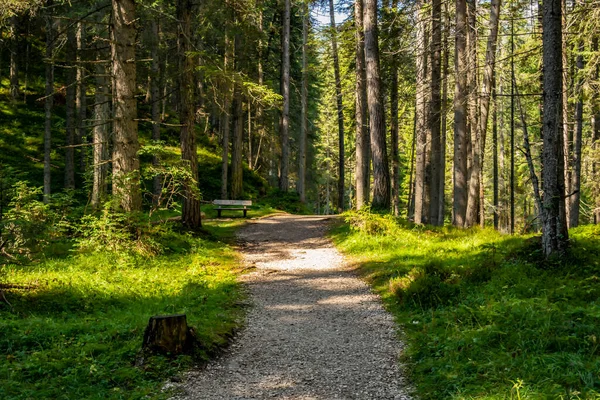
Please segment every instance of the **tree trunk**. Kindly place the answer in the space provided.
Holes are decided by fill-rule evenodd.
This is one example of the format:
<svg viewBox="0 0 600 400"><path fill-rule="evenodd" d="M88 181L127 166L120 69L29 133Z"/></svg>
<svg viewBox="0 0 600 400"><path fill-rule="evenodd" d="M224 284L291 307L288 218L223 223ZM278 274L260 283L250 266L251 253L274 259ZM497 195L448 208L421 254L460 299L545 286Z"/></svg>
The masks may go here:
<svg viewBox="0 0 600 400"><path fill-rule="evenodd" d="M562 26L561 22L562 10L561 0L549 0L543 2L543 59L544 81L543 143L543 187L544 191L543 206L543 229L542 242L544 254L548 257L555 254L560 254L564 252L568 243L568 235L564 213L564 160L562 152L563 147L561 133L562 111Z"/></svg>
<svg viewBox="0 0 600 400"><path fill-rule="evenodd" d="M584 50L583 41L579 42L579 53L576 59L576 66L578 70L577 77L577 82L575 90L577 98L575 113L575 120L576 126L573 141L572 174L570 192L566 194L570 200L568 203L569 208L568 217L569 215L568 228L579 226L580 205L581 197L581 167L582 145L583 121L583 76L584 62L582 53Z"/></svg>
<svg viewBox="0 0 600 400"><path fill-rule="evenodd" d="M113 90L114 95L113 156L113 167L112 192L122 210L128 212L141 210L142 203L140 187L139 164L137 153L139 149L137 116L136 91L136 73L135 54L136 32L135 24L136 18L136 9L134 0L112 0L113 20L112 61L113 61L112 72L114 81Z"/></svg>
<svg viewBox="0 0 600 400"><path fill-rule="evenodd" d="M428 133L429 123L427 100L429 91L427 85L428 65L427 61L428 57L428 51L426 29L426 25L429 18L428 12L429 8L424 0L420 0L418 4L418 18L416 30L417 49L416 64L416 148L415 183L414 222L418 224L428 223L427 215L429 210L429 206L426 202L426 174Z"/></svg>
<svg viewBox="0 0 600 400"><path fill-rule="evenodd" d="M95 79L96 83L95 94L93 140L93 179L91 204L94 209L98 210L106 199L106 181L108 170L110 129L110 96L111 92L108 77L106 64L99 62L95 64ZM100 50L101 45L97 41L96 57L96 61L102 61L108 58L107 52Z"/></svg>
<svg viewBox="0 0 600 400"><path fill-rule="evenodd" d="M344 143L344 120L343 111L342 92L340 72L337 43L337 28L334 15L335 15L333 0L329 0L330 20L331 31L332 49L334 65L335 88L336 94L337 115L338 125L338 148L339 152L338 157L339 161L338 168L338 201L337 203L338 213L343 212L345 207L345 187L345 176L344 178L345 167L344 156L345 158Z"/></svg>
<svg viewBox="0 0 600 400"><path fill-rule="evenodd" d="M10 95L12 100L14 101L18 100L19 96L19 65L18 61L19 53L19 20L18 16L14 16L10 18L10 28L11 32L10 41L10 46L9 50L10 54Z"/></svg>
<svg viewBox="0 0 600 400"><path fill-rule="evenodd" d="M53 9L53 0L46 0L46 10L47 14L45 15L46 23L45 74L45 106L44 152L43 195L44 203L50 202L51 188L51 155L52 145L51 141L52 119L54 84L53 50L54 36L54 31L52 11Z"/></svg>
<svg viewBox="0 0 600 400"><path fill-rule="evenodd" d="M164 73L160 67L160 55L159 51L160 43L160 25L158 19L154 18L151 22L151 35L150 42L152 63L151 61L150 88L151 116L152 122L152 140L159 142L161 138L161 128L160 123L162 122L160 116L160 82ZM156 174L153 178L153 202L156 207L161 195L163 181L161 174ZM152 159L152 163L155 168L159 167L160 161L155 154Z"/></svg>
<svg viewBox="0 0 600 400"><path fill-rule="evenodd" d="M243 105L241 92L239 87L236 86L234 92L232 110L233 108L233 129L232 146L231 169L231 199L240 199L243 191L243 180L242 157L243 135ZM236 37L236 41L240 38ZM235 57L239 57L237 53Z"/></svg>
<svg viewBox="0 0 600 400"><path fill-rule="evenodd" d="M501 0L492 0L490 8L490 17L489 24L490 34L487 42L486 55L483 80L482 85L479 113L478 136L480 140L480 151L481 155L480 162L480 167L478 172L479 180L479 199L478 201L480 208L479 212L481 225L483 228L485 220L484 215L483 176L483 167L485 156L485 151L487 128L489 113L489 108L493 87L498 31L501 4Z"/></svg>
<svg viewBox="0 0 600 400"><path fill-rule="evenodd" d="M493 175L493 222L495 231L499 229L499 182L498 159L498 122L497 118L498 114L498 109L496 91L496 74L495 69L492 69L492 83L491 87L493 104L492 105L493 109L492 116L492 141Z"/></svg>
<svg viewBox="0 0 600 400"><path fill-rule="evenodd" d="M370 181L369 177L370 151L370 141L368 127L367 101L366 84L365 57L363 19L364 14L363 7L363 0L355 0L355 7L356 45L356 152L356 207L358 211L369 202L369 191Z"/></svg>
<svg viewBox="0 0 600 400"><path fill-rule="evenodd" d="M382 210L390 210L390 191L389 164L387 156L385 121L381 89L377 15L377 0L365 0L366 8L364 16L365 48L368 105L370 121L369 120L373 166L373 197L372 208Z"/></svg>
<svg viewBox="0 0 600 400"><path fill-rule="evenodd" d="M444 200L440 196L440 186L442 183L442 158L441 121L441 99L440 95L441 83L442 41L441 23L442 13L442 7L441 0L432 0L432 31L431 54L431 80L430 84L431 100L429 114L429 131L431 134L431 174L429 216L429 223L436 225L441 225L440 220L440 202Z"/></svg>
<svg viewBox="0 0 600 400"><path fill-rule="evenodd" d="M283 105L280 126L281 152L279 183L279 189L284 192L287 192L289 188L289 159L290 155L289 142L289 118L290 96L290 38L291 0L283 0L284 5L283 14L282 51L281 74L281 94L283 98Z"/></svg>
<svg viewBox="0 0 600 400"><path fill-rule="evenodd" d="M308 38L310 13L308 1L305 1L303 5L303 12L302 21L303 25L302 44L302 79L301 102L301 128L299 141L298 158L298 174L297 191L302 203L306 203L306 193L305 189L306 173L306 157L307 145L308 123Z"/></svg>
<svg viewBox="0 0 600 400"><path fill-rule="evenodd" d="M86 80L85 69L82 62L85 61L86 43L86 30L83 22L78 22L77 27L76 41L77 43L77 75L76 79L77 83L76 106L77 118L76 117L77 125L76 144L84 144L87 142L86 137L86 130L85 123L87 116ZM82 174L86 169L87 147L84 146L79 149L79 168Z"/></svg>
<svg viewBox="0 0 600 400"><path fill-rule="evenodd" d="M76 32L72 26L67 32L66 55L67 66L66 75L66 126L65 168L64 183L65 189L75 189L75 166L76 122L76 93L77 89L76 72L76 65L75 67L77 46L76 39Z"/></svg>
<svg viewBox="0 0 600 400"><path fill-rule="evenodd" d="M221 199L228 199L228 177L229 155L229 151L231 111L231 87L227 81L223 84L224 88L223 110L221 127L222 133L222 165L221 188ZM229 70L232 63L233 63L234 43L231 39L229 32L225 31L225 46L224 67L225 73Z"/></svg>
<svg viewBox="0 0 600 400"><path fill-rule="evenodd" d="M448 3L444 2L443 48L442 95L441 118L441 122L440 167L439 204L439 208L437 225L444 226L445 207L446 161L447 131L447 115L448 93L448 85L449 55L450 49L448 43L448 37L450 33L451 26L450 21L450 14L448 8Z"/></svg>
<svg viewBox="0 0 600 400"><path fill-rule="evenodd" d="M454 159L453 178L454 182L453 207L453 225L460 227L464 227L465 223L467 203L467 149L468 145L467 126L467 54L466 49L467 33L466 0L456 0L456 17L455 62L456 75L455 84L454 109L455 126L454 127Z"/></svg>
<svg viewBox="0 0 600 400"><path fill-rule="evenodd" d="M594 160L592 164L592 178L594 182L593 191L593 197L595 204L593 212L593 222L596 224L600 223L600 166L598 160L598 152L600 148L600 101L599 88L597 85L595 90L593 90L592 103L592 145L594 157ZM592 50L594 52L598 52L598 37L593 37ZM597 83L600 76L600 66L596 65L594 76Z"/></svg>
<svg viewBox="0 0 600 400"><path fill-rule="evenodd" d="M194 93L195 83L194 78L195 68L194 57L191 53L193 40L191 16L192 10L191 0L177 0L177 18L179 22L178 43L179 69L180 125L180 137L182 160L188 165L190 176L184 183L184 194L182 212L182 224L190 229L197 229L201 227L201 219L200 200L198 190L198 175L197 152L195 129L195 116Z"/></svg>
<svg viewBox="0 0 600 400"><path fill-rule="evenodd" d="M400 212L400 194L399 185L400 181L399 172L399 137L398 114L398 106L399 102L398 95L398 66L394 57L391 62L391 73L390 98L390 137L391 147L392 171L392 175L391 179L392 183L392 210L395 216L399 216Z"/></svg>
<svg viewBox="0 0 600 400"><path fill-rule="evenodd" d="M467 30L468 72L468 130L471 135L471 167L469 171L468 193L467 200L467 208L465 222L465 227L470 227L476 224L478 220L480 183L480 177L482 158L482 149L480 133L478 129L478 120L477 93L478 89L477 80L478 64L477 59L477 55L476 0L467 0L467 13L469 22Z"/></svg>

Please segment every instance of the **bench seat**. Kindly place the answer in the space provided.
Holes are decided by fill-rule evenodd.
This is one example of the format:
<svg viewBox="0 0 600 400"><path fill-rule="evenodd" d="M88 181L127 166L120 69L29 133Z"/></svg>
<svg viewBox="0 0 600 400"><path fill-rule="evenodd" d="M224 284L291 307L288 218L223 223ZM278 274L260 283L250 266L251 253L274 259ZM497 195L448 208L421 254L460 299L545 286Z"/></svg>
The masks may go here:
<svg viewBox="0 0 600 400"><path fill-rule="evenodd" d="M218 207L216 209L218 214L218 218L220 218L223 210L242 211L244 218L246 218L248 209L252 206L252 201L248 200L214 200L212 203Z"/></svg>

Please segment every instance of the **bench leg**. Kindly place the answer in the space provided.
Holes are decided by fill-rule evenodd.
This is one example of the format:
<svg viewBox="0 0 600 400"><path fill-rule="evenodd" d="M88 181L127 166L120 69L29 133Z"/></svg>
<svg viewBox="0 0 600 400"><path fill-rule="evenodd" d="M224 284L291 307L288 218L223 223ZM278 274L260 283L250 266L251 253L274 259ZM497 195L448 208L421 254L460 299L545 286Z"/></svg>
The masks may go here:
<svg viewBox="0 0 600 400"><path fill-rule="evenodd" d="M243 212L244 218L246 218L247 214L247 209L244 209Z"/></svg>
<svg viewBox="0 0 600 400"><path fill-rule="evenodd" d="M218 214L218 218L221 218L221 212L222 210L221 209L217 209Z"/></svg>

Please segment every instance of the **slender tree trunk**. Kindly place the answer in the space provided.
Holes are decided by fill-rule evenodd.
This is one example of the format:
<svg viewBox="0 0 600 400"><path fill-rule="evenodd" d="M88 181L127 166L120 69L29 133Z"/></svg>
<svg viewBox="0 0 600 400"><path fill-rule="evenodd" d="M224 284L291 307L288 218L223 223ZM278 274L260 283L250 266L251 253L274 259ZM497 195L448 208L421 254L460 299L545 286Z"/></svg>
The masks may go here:
<svg viewBox="0 0 600 400"><path fill-rule="evenodd" d="M180 137L182 160L188 165L190 176L184 183L184 194L182 212L182 224L191 229L197 229L201 227L201 219L200 200L198 190L198 175L197 152L195 129L195 107L194 103L195 73L195 57L191 54L193 41L192 20L192 5L191 0L177 0L177 18L179 22L178 43L179 67L179 79L180 121L181 125L180 132Z"/></svg>
<svg viewBox="0 0 600 400"><path fill-rule="evenodd" d="M136 11L135 0L112 0L113 19L112 58L113 63L112 72L114 81L113 90L114 96L113 103L114 107L113 144L113 171L112 192L122 210L128 212L141 210L142 203L140 185L138 152L139 148L138 134L136 94L136 73L135 54L136 32L135 24L136 18Z"/></svg>
<svg viewBox="0 0 600 400"><path fill-rule="evenodd" d="M480 179L480 174L482 166L482 144L480 132L478 128L479 124L477 94L478 90L477 77L478 68L477 53L476 0L467 0L468 28L467 41L468 63L468 129L471 135L471 157L472 163L469 172L468 194L465 226L470 227L477 223L479 215L479 195L481 182Z"/></svg>
<svg viewBox="0 0 600 400"><path fill-rule="evenodd" d="M290 155L289 142L289 117L290 95L290 38L291 0L282 0L284 5L283 12L282 52L281 75L281 94L283 98L283 105L280 126L281 152L279 183L279 189L284 192L287 192L289 188L289 159Z"/></svg>
<svg viewBox="0 0 600 400"><path fill-rule="evenodd" d="M593 213L593 222L596 224L600 223L600 166L598 160L598 154L600 147L600 97L599 93L600 87L596 83L596 90L593 90L592 103L592 145L594 157L594 160L592 164L592 174L594 182L593 190L595 203L595 207ZM592 50L594 52L598 52L598 37L593 37ZM600 66L596 65L594 76L597 83L600 76Z"/></svg>
<svg viewBox="0 0 600 400"><path fill-rule="evenodd" d="M229 147L230 125L231 117L230 113L231 109L231 89L229 84L227 81L224 85L223 113L221 126L222 134L222 165L221 188L221 199L228 199L228 181L229 151ZM233 50L234 44L230 37L228 32L226 30L225 37L225 48L224 67L225 71L229 70L230 66L233 62Z"/></svg>
<svg viewBox="0 0 600 400"><path fill-rule="evenodd" d="M581 167L582 145L583 123L583 76L584 62L582 53L584 50L583 41L579 42L579 53L576 59L576 66L578 70L577 77L577 82L575 92L577 99L575 114L575 120L576 126L573 141L572 175L570 192L566 194L570 200L568 203L569 207L568 217L569 216L568 224L569 228L578 226L579 222L581 195Z"/></svg>
<svg viewBox="0 0 600 400"><path fill-rule="evenodd" d="M51 139L54 84L53 48L54 38L54 31L52 9L53 11L53 0L46 0L46 11L45 20L46 30L45 67L45 118L44 141L44 161L43 184L43 195L44 203L50 202L51 188L51 154L52 146Z"/></svg>
<svg viewBox="0 0 600 400"><path fill-rule="evenodd" d="M14 16L10 18L10 26L11 32L9 52L10 52L10 95L12 100L14 101L18 100L19 96L19 65L18 61L19 53L19 20L18 16Z"/></svg>
<svg viewBox="0 0 600 400"><path fill-rule="evenodd" d="M85 26L81 21L77 25L77 32L76 36L77 46L77 75L76 79L77 83L76 106L77 118L77 127L76 144L84 144L87 142L86 137L86 130L85 123L87 116L86 80L85 69L82 63L85 59L86 47L86 31ZM79 167L81 172L86 171L86 165L87 147L80 147L79 154Z"/></svg>
<svg viewBox="0 0 600 400"><path fill-rule="evenodd" d="M370 140L368 127L365 58L363 19L364 14L363 7L363 0L355 0L355 7L356 45L356 111L355 115L356 121L356 169L355 173L356 181L356 207L358 211L369 202L369 194L370 179L369 175L370 153Z"/></svg>
<svg viewBox="0 0 600 400"><path fill-rule="evenodd" d="M398 66L394 58L391 62L391 68L390 103L390 137L391 147L392 171L392 206L394 215L397 216L400 214L399 165L399 138L398 115L398 106L399 102L398 95Z"/></svg>
<svg viewBox="0 0 600 400"><path fill-rule="evenodd" d="M427 77L428 71L427 67L428 51L426 29L426 25L429 18L428 12L429 8L424 0L420 0L418 4L418 17L416 35L417 44L416 69L416 150L415 183L414 222L418 224L428 223L427 215L429 210L429 206L426 202L426 182L427 148L429 128L429 111L427 101L429 91L427 87Z"/></svg>
<svg viewBox="0 0 600 400"><path fill-rule="evenodd" d="M299 141L298 158L298 174L297 191L299 194L300 200L303 204L306 200L305 186L306 174L306 157L307 145L308 123L308 38L310 13L308 1L305 1L303 5L303 13L302 20L303 24L302 57L302 79L301 102L301 128Z"/></svg>
<svg viewBox="0 0 600 400"><path fill-rule="evenodd" d="M455 67L456 71L454 105L454 159L453 178L454 182L453 207L453 225L460 227L464 227L465 223L467 204L467 149L468 145L467 126L467 53L466 49L467 35L466 0L456 0L456 25L455 29L456 33L455 44Z"/></svg>
<svg viewBox="0 0 600 400"><path fill-rule="evenodd" d="M492 94L492 138L493 178L493 222L495 231L499 229L499 182L498 159L498 121L497 119L498 109L496 91L496 73L495 68L492 71L492 88L491 86Z"/></svg>
<svg viewBox="0 0 600 400"><path fill-rule="evenodd" d="M76 39L76 31L72 26L67 32L66 55L67 60L66 83L66 136L65 159L65 164L64 187L67 189L75 189L75 157L76 131L76 93L77 89L76 72L76 65L75 67L77 46Z"/></svg>
<svg viewBox="0 0 600 400"><path fill-rule="evenodd" d="M542 242L544 254L548 256L563 253L568 245L568 235L564 211L564 160L562 152L563 146L561 138L562 106L562 93L563 89L562 80L562 28L561 19L563 10L561 0L548 0L543 2L543 59L544 79L543 160L543 187L544 191L543 206L543 229Z"/></svg>
<svg viewBox="0 0 600 400"><path fill-rule="evenodd" d="M478 136L480 139L480 150L481 154L480 163L480 167L478 172L479 186L479 205L480 223L483 228L485 220L484 215L483 166L485 158L485 151L487 128L489 113L489 107L493 89L498 31L501 5L501 0L491 0L489 26L490 32L487 43L485 64L484 71L484 78L482 83L481 98L479 105Z"/></svg>
<svg viewBox="0 0 600 400"><path fill-rule="evenodd" d="M369 110L371 143L373 166L373 200L372 205L373 209L390 210L390 188L389 165L387 156L385 123L381 87L377 16L377 0L365 0L366 9L364 16L365 50L368 106Z"/></svg>
<svg viewBox="0 0 600 400"><path fill-rule="evenodd" d="M447 116L448 90L449 50L448 38L450 29L450 17L448 7L448 3L444 1L444 14L443 41L442 91L441 120L440 171L439 200L439 208L437 225L441 226L444 225L445 207L446 163L447 129Z"/></svg>
<svg viewBox="0 0 600 400"><path fill-rule="evenodd" d="M339 160L338 169L338 202L337 207L339 213L343 212L345 205L345 187L345 178L344 174L345 170L345 164L344 160L345 156L344 145L344 120L343 111L342 92L340 72L337 43L337 27L335 21L335 13L333 0L329 0L330 19L331 31L332 49L334 65L334 71L337 109L338 129L338 146L339 152L338 156Z"/></svg>
<svg viewBox="0 0 600 400"><path fill-rule="evenodd" d="M441 0L432 0L432 31L431 54L431 80L430 85L431 95L431 99L429 115L429 130L431 133L431 177L430 196L429 223L436 225L441 225L440 220L440 202L444 200L440 196L440 186L442 183L442 150L441 127L441 115L442 109L440 93L441 85L442 51L442 7Z"/></svg>
<svg viewBox="0 0 600 400"><path fill-rule="evenodd" d="M235 87L232 106L233 114L233 129L232 146L231 169L231 199L240 199L243 191L243 178L242 157L243 135L243 128L244 124L243 117L243 104L241 92L239 87Z"/></svg>
<svg viewBox="0 0 600 400"><path fill-rule="evenodd" d="M571 134L569 122L569 71L568 32L563 28L561 45L562 51L562 124L564 168L565 177L564 181L565 191L565 195L571 194L572 190L571 139ZM562 26L566 28L568 23L567 16L567 0L562 0L562 13L561 20ZM570 210L571 196L565 197L565 209L567 220L567 227L570 221Z"/></svg>
<svg viewBox="0 0 600 400"><path fill-rule="evenodd" d="M160 142L161 136L160 97L160 85L163 73L160 67L160 54L159 50L160 44L160 25L158 19L156 18L151 20L151 41L150 39L152 63L151 61L150 88L151 116L152 122L152 140ZM153 178L153 193L154 205L157 205L161 195L163 180L161 174L156 174ZM153 155L152 163L155 168L159 167L160 161L157 155Z"/></svg>
<svg viewBox="0 0 600 400"><path fill-rule="evenodd" d="M232 199L240 199L243 191L243 171L242 164L244 120L243 119L243 100L240 86L236 83L234 90L232 109L233 113L233 131L232 146L231 169L231 195ZM242 43L242 35L236 34L234 41L234 70L241 70L240 66L240 62Z"/></svg>
<svg viewBox="0 0 600 400"><path fill-rule="evenodd" d="M98 62L95 65L96 80L94 114L93 143L93 175L92 196L91 201L92 207L96 210L100 208L106 199L106 180L108 171L109 149L110 125L110 88L107 76L107 69L105 64ZM107 54L99 49L96 49L97 61L101 61L107 57Z"/></svg>

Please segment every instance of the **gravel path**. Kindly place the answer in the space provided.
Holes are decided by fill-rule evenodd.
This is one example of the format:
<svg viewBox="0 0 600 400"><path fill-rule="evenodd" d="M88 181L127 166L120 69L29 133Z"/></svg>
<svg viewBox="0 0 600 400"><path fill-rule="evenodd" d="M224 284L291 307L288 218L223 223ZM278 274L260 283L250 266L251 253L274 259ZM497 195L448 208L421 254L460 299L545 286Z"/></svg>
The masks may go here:
<svg viewBox="0 0 600 400"><path fill-rule="evenodd" d="M257 269L243 278L249 288L254 307L249 313L247 326L225 355L202 370L189 373L178 387L184 391L176 399L389 399L411 399L398 364L398 357L403 345L397 339L393 318L383 309L377 296L351 272L344 269L344 259L324 236L328 226L328 218L317 216L299 216L283 215L258 220L247 225L240 233L245 261Z"/></svg>

